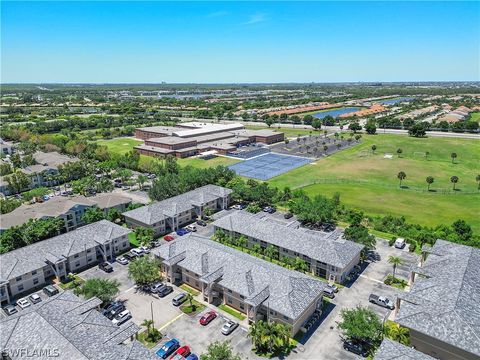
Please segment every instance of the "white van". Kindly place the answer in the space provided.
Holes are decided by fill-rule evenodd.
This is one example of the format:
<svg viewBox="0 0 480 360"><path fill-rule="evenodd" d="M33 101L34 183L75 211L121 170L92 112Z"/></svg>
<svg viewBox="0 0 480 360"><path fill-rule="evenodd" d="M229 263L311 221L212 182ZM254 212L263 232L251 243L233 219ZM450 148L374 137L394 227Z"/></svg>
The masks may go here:
<svg viewBox="0 0 480 360"><path fill-rule="evenodd" d="M394 248L403 249L405 247L406 243L404 238L397 238L394 245L396 247Z"/></svg>

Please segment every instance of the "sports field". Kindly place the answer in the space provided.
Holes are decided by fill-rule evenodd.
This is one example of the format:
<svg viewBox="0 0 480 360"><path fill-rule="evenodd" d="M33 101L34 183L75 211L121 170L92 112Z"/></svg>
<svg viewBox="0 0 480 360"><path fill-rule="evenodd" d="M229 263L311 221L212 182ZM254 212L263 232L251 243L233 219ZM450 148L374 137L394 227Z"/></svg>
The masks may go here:
<svg viewBox="0 0 480 360"><path fill-rule="evenodd" d="M100 140L96 141L98 145L103 145L107 146L110 151L117 154L122 155L133 149L133 147L141 143L143 143L143 141L138 140L130 138L114 138L116 139L106 140Z"/></svg>
<svg viewBox="0 0 480 360"><path fill-rule="evenodd" d="M311 195L322 194L329 195L339 191L343 203L362 210L373 215L382 215L389 214L406 217L409 221L426 225L434 225L452 222L459 218L463 218L470 223L476 232L480 232L480 195L475 177L480 174L480 142L472 140L441 138L431 138L421 139L395 135L363 135L363 143L356 146L274 178L269 181L272 185L282 188L286 186L293 188L303 187ZM404 188L400 189L397 175L399 171L405 172L407 176L403 182ZM431 186L431 191L427 193L427 184L425 180L427 176L434 176L434 182ZM453 192L450 176L458 176L457 191ZM450 155L454 151L458 156L453 164ZM373 155L371 148L374 143L378 147ZM398 147L403 150L401 157L396 154ZM392 158L385 158L385 154L393 154ZM424 157L425 152L429 152L428 158Z"/></svg>

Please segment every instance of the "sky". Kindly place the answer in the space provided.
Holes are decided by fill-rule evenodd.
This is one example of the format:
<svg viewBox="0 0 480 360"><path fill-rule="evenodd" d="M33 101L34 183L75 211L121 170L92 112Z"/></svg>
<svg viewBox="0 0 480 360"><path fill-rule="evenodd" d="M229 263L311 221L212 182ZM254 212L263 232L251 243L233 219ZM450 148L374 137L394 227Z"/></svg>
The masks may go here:
<svg viewBox="0 0 480 360"><path fill-rule="evenodd" d="M480 2L428 2L424 1L392 2L345 2L255 2L155 2L99 1L81 2L33 2L1 1L1 83L238 83L420 81L480 81Z"/></svg>

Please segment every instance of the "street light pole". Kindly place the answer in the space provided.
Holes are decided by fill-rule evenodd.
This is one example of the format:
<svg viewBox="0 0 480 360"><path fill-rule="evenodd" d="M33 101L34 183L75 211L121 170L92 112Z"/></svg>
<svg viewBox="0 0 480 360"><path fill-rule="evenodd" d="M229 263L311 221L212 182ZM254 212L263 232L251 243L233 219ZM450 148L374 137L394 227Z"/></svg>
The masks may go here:
<svg viewBox="0 0 480 360"><path fill-rule="evenodd" d="M153 307L153 301L151 301L151 314L152 326L154 329L154 322Z"/></svg>

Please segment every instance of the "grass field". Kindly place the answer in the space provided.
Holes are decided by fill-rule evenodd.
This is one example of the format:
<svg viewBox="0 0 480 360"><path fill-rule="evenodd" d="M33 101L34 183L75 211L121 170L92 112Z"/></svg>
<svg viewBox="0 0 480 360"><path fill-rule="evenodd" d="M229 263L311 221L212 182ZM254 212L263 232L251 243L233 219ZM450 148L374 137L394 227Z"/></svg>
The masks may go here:
<svg viewBox="0 0 480 360"><path fill-rule="evenodd" d="M137 140L130 138L115 138L117 139L105 140L99 140L98 139L97 144L107 146L110 151L117 154L122 155L133 149L133 147L141 143L143 143L143 141Z"/></svg>
<svg viewBox="0 0 480 360"><path fill-rule="evenodd" d="M191 158L177 159L177 163L181 166L185 166L189 165L198 168L205 169L203 168L214 167L220 165L226 166L234 164L240 161L238 160L219 156L211 159L206 160L198 158ZM146 163L154 160L155 158L148 156L144 155L140 155L140 163Z"/></svg>
<svg viewBox="0 0 480 360"><path fill-rule="evenodd" d="M406 217L409 221L430 226L452 222L459 218L463 218L470 223L476 232L480 232L480 194L477 190L476 176L480 173L480 142L472 140L441 138L432 138L420 139L395 135L378 135L372 136L364 135L362 143L354 147L271 179L269 183L280 188L287 186L294 188L301 187L311 195L321 194L330 195L339 191L343 203L362 210L371 215L384 215L389 214ZM403 183L405 188L400 189L397 175L398 171L404 171L407 176ZM449 178L454 175L459 176L456 192L451 191L452 185ZM425 180L427 176L433 176L435 180L431 186L432 192L426 192L427 185ZM451 152L456 152L458 156L454 164L450 157ZM430 152L428 159L414 152ZM400 158L395 154L398 147L404 152ZM367 156L358 156L363 149L369 151ZM374 155L370 149L374 143L378 147ZM383 158L386 152L394 155L392 159Z"/></svg>
<svg viewBox="0 0 480 360"><path fill-rule="evenodd" d="M473 121L480 122L480 112L474 112L469 115L471 115L470 120Z"/></svg>
<svg viewBox="0 0 480 360"><path fill-rule="evenodd" d="M310 134L310 132L313 134L323 134L323 130L321 131L315 131L311 129L286 128L275 127L273 126L269 128L267 127L269 126L252 126L250 125L245 127L248 129L256 130L263 129L269 129L274 131L281 132L285 133L286 136L292 138L292 137L296 137L299 135L306 135Z"/></svg>

